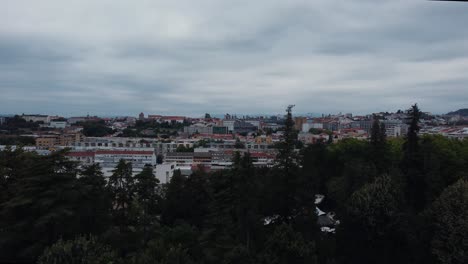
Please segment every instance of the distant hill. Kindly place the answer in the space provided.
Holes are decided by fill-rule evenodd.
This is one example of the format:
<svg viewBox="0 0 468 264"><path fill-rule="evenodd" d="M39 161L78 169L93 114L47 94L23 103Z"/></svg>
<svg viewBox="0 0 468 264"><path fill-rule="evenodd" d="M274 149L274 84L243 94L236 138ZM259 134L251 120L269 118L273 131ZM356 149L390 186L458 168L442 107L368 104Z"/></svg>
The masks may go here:
<svg viewBox="0 0 468 264"><path fill-rule="evenodd" d="M468 116L468 108L464 108L466 109L459 109L459 110L447 113L447 115L455 115Z"/></svg>

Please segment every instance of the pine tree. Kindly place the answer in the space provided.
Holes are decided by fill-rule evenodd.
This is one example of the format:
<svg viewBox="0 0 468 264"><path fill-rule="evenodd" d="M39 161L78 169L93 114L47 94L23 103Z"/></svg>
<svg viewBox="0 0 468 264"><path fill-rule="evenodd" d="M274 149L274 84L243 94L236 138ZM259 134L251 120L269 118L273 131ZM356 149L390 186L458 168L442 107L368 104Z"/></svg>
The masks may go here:
<svg viewBox="0 0 468 264"><path fill-rule="evenodd" d="M135 184L135 191L136 197L138 204L141 209L139 213L140 214L139 221L139 225L142 226L144 234L148 234L148 228L153 225L157 224L157 215L160 214L161 192L159 189L159 181L154 174L151 165L146 165L142 171L135 176L136 183ZM148 240L149 238L145 239Z"/></svg>
<svg viewBox="0 0 468 264"><path fill-rule="evenodd" d="M288 222L291 217L297 209L298 199L296 191L299 177L299 156L295 149L295 143L297 139L297 134L294 128L294 122L292 116L292 111L293 105L289 105L286 110L286 117L282 140L278 145L278 152L276 161L276 165L272 172L272 178L273 182L271 187L274 193L274 197L272 197L272 208L275 208L276 213L281 217L281 221Z"/></svg>
<svg viewBox="0 0 468 264"><path fill-rule="evenodd" d="M371 130L371 136L370 141L372 154L371 159L374 163L380 173L388 173L387 169L389 161L387 155L387 148L386 131L384 123L381 123L376 114L373 117L374 121Z"/></svg>
<svg viewBox="0 0 468 264"><path fill-rule="evenodd" d="M381 134L382 130L381 129L381 125L380 121L376 115L373 115L373 123L371 129L371 134L370 141L373 146L379 146L381 143L382 138Z"/></svg>
<svg viewBox="0 0 468 264"><path fill-rule="evenodd" d="M80 204L81 206L81 220L84 225L89 227L89 233L98 234L106 229L110 223L110 211L112 203L111 196L106 186L107 183L103 175L100 165L97 163L88 166L84 166L80 172L80 176L78 180L82 187L84 197Z"/></svg>
<svg viewBox="0 0 468 264"><path fill-rule="evenodd" d="M422 114L417 105L418 104L414 104L407 112L408 117L406 119L406 123L409 125L405 143L404 147L405 155L409 157L406 158L412 158L412 156L416 154L419 148L419 140L418 133L420 129L419 123L420 121L421 114Z"/></svg>
<svg viewBox="0 0 468 264"><path fill-rule="evenodd" d="M406 177L407 187L406 192L409 203L415 210L423 210L425 203L425 192L426 186L424 178L422 159L419 150L419 138L418 133L420 129L419 125L421 113L416 103L406 112L408 116L406 120L408 125L409 125L408 130L403 147L403 153L402 170Z"/></svg>
<svg viewBox="0 0 468 264"><path fill-rule="evenodd" d="M184 217L185 213L185 191L186 177L182 175L180 170L175 170L173 175L170 180L170 181L165 187L165 195L162 206L162 213L161 218L163 223L170 226L174 224L176 220Z"/></svg>
<svg viewBox="0 0 468 264"><path fill-rule="evenodd" d="M91 236L89 237L81 236L71 240L65 241L61 239L51 246L46 249L40 257L37 264L78 264L82 263L97 264L104 264L117 263L119 260L116 253L110 247L99 242L96 237Z"/></svg>
<svg viewBox="0 0 468 264"><path fill-rule="evenodd" d="M112 196L113 204L113 211L114 219L117 225L120 226L121 230L131 222L130 215L131 207L135 194L134 183L134 179L132 175L132 164L121 159L114 170L113 173L109 179L108 187Z"/></svg>
<svg viewBox="0 0 468 264"><path fill-rule="evenodd" d="M295 151L295 147L297 139L297 134L294 128L294 122L292 116L292 109L295 105L289 105L286 110L286 117L282 140L278 145L278 150L279 152L277 158L277 167L284 170L286 173L297 166L298 160L298 156Z"/></svg>
<svg viewBox="0 0 468 264"><path fill-rule="evenodd" d="M29 154L30 153L20 154L19 159L23 158L29 162L19 164L25 165L21 168L15 168L10 175L15 175L16 178L9 188L9 196L0 206L0 262L34 262L44 248L61 237L70 238L79 233L87 231L80 221L79 206L82 200L82 191L76 177L78 171L75 163L67 160L64 156L64 152L57 152L49 156L42 157Z"/></svg>

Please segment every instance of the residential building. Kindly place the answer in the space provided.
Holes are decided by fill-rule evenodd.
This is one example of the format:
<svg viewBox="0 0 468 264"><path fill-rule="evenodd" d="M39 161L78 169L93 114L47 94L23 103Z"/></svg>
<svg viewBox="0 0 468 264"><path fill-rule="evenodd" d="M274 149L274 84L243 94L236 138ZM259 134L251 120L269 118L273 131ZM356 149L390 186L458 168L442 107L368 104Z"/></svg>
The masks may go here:
<svg viewBox="0 0 468 264"><path fill-rule="evenodd" d="M50 121L50 117L47 115L28 115L22 114L24 115L20 116L28 122L41 122L45 124L49 123Z"/></svg>
<svg viewBox="0 0 468 264"><path fill-rule="evenodd" d="M111 176L113 171L121 159L132 163L133 173L136 174L142 171L145 165L149 165L153 166L156 165L156 156L154 151L146 151L124 150L97 150L95 153L95 160L94 162L99 164L103 170L104 176Z"/></svg>
<svg viewBox="0 0 468 264"><path fill-rule="evenodd" d="M62 129L66 128L68 123L66 122L68 121L50 121L49 127L54 128Z"/></svg>
<svg viewBox="0 0 468 264"><path fill-rule="evenodd" d="M155 170L154 170L156 178L158 179L161 184L165 184L169 183L176 169L176 163L172 162L168 163L166 162L162 164L157 164Z"/></svg>
<svg viewBox="0 0 468 264"><path fill-rule="evenodd" d="M78 162L82 165L89 165L94 164L95 158L95 152L91 151L73 151L66 154L66 155L70 160Z"/></svg>

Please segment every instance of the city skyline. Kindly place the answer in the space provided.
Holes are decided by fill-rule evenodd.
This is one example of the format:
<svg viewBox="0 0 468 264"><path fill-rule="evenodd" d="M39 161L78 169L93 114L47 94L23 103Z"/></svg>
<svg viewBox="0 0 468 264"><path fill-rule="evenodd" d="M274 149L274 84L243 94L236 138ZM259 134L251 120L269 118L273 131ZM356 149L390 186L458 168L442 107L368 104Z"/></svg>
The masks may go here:
<svg viewBox="0 0 468 264"><path fill-rule="evenodd" d="M72 116L91 114L102 115L135 115L139 112L198 116L207 112L247 114L251 113L282 114L287 104L296 103L295 113L334 113L342 112L365 113L402 110L417 102L424 111L440 114L467 107L468 33L464 28L468 21L468 5L446 2L420 1L367 1L338 3L333 1L238 1L234 3L215 1L180 1L168 3L161 1L82 1L67 2L50 0L38 2L0 0L3 7L0 13L0 113L39 113Z"/></svg>

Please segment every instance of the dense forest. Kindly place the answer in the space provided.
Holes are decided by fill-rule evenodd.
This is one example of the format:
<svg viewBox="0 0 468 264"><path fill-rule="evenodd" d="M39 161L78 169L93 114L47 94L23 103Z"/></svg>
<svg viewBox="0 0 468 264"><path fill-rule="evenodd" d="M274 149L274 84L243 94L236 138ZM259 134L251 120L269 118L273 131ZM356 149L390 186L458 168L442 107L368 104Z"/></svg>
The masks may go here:
<svg viewBox="0 0 468 264"><path fill-rule="evenodd" d="M343 140L334 144L327 142L297 148L297 134L294 130L291 111L288 107L283 139L279 146L276 166L269 168L257 168L253 166L249 155L234 155L233 166L228 170L206 173L200 170L185 178L177 170L169 184L160 185L155 177L152 167L148 166L139 174L132 176L132 164L121 161L108 180L104 178L98 165L83 167L66 159L63 152L56 152L49 156L39 156L33 153L8 149L0 153L0 262L44 263L214 263L269 263L468 263L468 141L457 141L438 136L419 136L418 131L421 112L415 104L408 112L409 133L404 138L388 139L376 119L369 141ZM316 193L325 196L320 209L334 212L340 223L334 232L321 232L316 210Z"/></svg>

